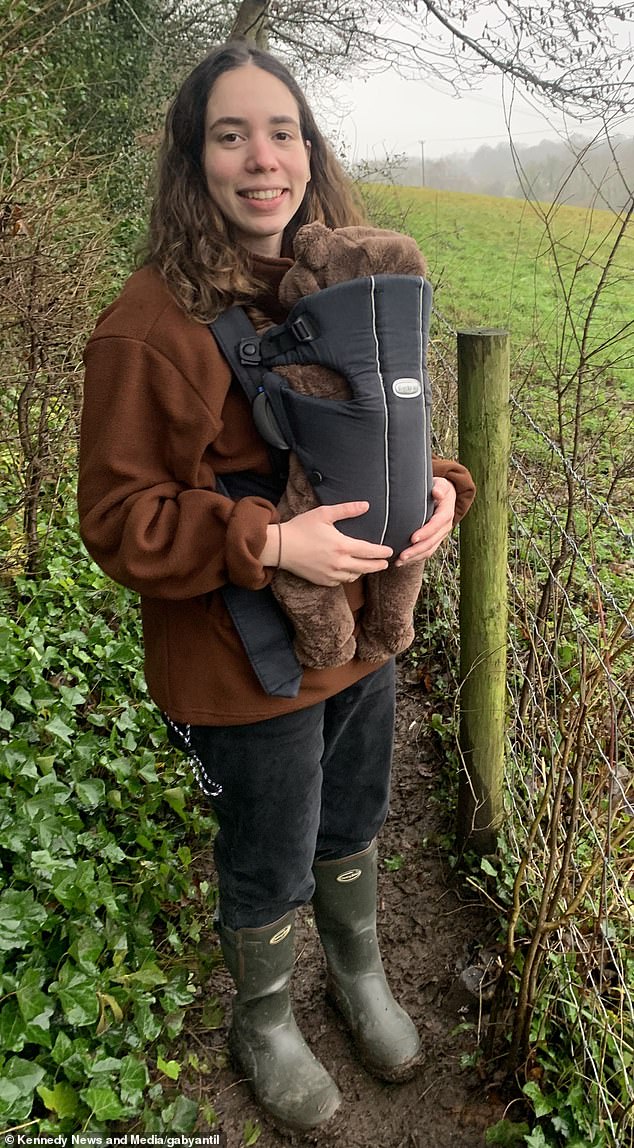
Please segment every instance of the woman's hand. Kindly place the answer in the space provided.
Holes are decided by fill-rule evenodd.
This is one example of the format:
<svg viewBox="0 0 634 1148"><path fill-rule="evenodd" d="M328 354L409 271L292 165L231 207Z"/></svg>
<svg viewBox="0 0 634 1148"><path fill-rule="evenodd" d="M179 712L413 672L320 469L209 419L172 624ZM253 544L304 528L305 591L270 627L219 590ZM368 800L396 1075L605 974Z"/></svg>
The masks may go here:
<svg viewBox="0 0 634 1148"><path fill-rule="evenodd" d="M333 586L356 580L359 576L387 569L392 548L347 537L334 526L337 521L364 515L369 508L369 502L351 502L329 506L321 506L299 515L287 522L281 524L281 558L280 567L318 585ZM267 533L276 528L268 527Z"/></svg>
<svg viewBox="0 0 634 1148"><path fill-rule="evenodd" d="M432 555L451 531L454 515L456 500L456 489L447 479L437 478L433 480L432 495L436 505L432 518L422 527L413 534L411 540L413 545L404 550L398 557L395 563L396 568L407 563L427 558Z"/></svg>

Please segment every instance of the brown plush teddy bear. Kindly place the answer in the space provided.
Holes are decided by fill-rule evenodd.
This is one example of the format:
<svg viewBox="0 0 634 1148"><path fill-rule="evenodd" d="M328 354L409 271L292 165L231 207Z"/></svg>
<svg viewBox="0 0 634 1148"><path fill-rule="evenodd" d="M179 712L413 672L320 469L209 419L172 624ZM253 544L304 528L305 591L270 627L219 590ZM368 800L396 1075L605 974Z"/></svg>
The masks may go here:
<svg viewBox="0 0 634 1148"><path fill-rule="evenodd" d="M356 654L368 662L380 662L405 650L414 639L413 610L420 591L424 561L397 568L392 564L384 571L365 576L365 603L356 637L355 622L342 585L323 588L280 568L272 580L273 593L294 626L296 655L303 666L320 668L344 664ZM294 240L295 263L281 281L278 298L289 309L300 299L330 285L359 277L381 274L425 276L426 264L414 240L394 232L359 226L331 230L316 221L299 229ZM352 397L346 380L329 369L315 364L275 367L299 393L344 400ZM287 488L278 506L281 521L287 521L319 504L297 457L291 452ZM254 308L248 312L258 331L268 326Z"/></svg>

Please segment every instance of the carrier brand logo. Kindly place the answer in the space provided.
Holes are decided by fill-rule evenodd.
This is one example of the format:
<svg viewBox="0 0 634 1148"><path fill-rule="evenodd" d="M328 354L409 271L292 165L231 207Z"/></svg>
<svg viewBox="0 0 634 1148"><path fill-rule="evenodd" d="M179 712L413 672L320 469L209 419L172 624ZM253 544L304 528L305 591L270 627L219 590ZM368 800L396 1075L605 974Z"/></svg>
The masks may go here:
<svg viewBox="0 0 634 1148"><path fill-rule="evenodd" d="M392 387L393 391L398 397L411 398L419 396L423 390L419 380L412 378L399 378L393 382Z"/></svg>
<svg viewBox="0 0 634 1148"><path fill-rule="evenodd" d="M337 876L336 880L340 883L346 883L353 882L361 876L361 869L357 868L345 872Z"/></svg>
<svg viewBox="0 0 634 1148"><path fill-rule="evenodd" d="M270 939L269 944L274 945L279 943L287 937L291 930L291 925L289 924L278 932Z"/></svg>

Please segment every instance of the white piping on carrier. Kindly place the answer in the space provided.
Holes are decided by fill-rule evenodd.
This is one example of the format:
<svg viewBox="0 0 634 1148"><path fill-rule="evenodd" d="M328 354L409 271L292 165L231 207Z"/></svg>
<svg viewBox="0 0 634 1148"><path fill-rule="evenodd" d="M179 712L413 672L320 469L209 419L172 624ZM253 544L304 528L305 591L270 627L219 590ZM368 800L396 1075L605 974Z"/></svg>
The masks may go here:
<svg viewBox="0 0 634 1148"><path fill-rule="evenodd" d="M385 518L383 528L379 542L383 544L388 525L390 506L389 456L388 432L389 428L389 412L385 392L384 381L380 365L379 344L376 326L375 291L376 290L375 277L371 276L372 325L376 351L376 367L381 386L381 393L383 401L385 419L384 424L384 465L385 487Z"/></svg>
<svg viewBox="0 0 634 1148"><path fill-rule="evenodd" d="M423 364L423 343L422 339L423 331L423 310L424 288L424 280L419 277L420 320L418 325L419 337L419 352L418 356L422 397L423 442L427 442L427 405ZM426 508L429 495L429 477L426 466L424 469L424 481L425 485L423 503L423 507Z"/></svg>

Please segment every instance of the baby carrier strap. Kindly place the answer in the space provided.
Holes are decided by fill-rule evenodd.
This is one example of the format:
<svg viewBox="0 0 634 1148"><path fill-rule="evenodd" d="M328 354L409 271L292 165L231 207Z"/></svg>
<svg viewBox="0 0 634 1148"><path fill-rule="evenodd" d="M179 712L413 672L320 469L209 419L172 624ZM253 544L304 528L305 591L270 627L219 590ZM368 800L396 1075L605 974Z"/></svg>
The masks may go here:
<svg viewBox="0 0 634 1148"><path fill-rule="evenodd" d="M268 695L293 698L298 695L303 674L302 668L294 652L292 627L268 586L256 592L227 582L221 589L223 600L259 683ZM284 490L288 473L288 446L272 423L258 428L268 444L272 473L268 476L246 471L216 476L216 488L218 492L234 499L250 495L266 498L276 505ZM268 411L258 372L248 372L241 367L238 350L239 341L255 337L255 329L242 308L234 306L218 317L210 327L236 380L241 384L254 412L261 410L266 420Z"/></svg>
<svg viewBox="0 0 634 1148"><path fill-rule="evenodd" d="M253 670L267 695L294 698L298 695L303 673L302 668L294 652L292 627L268 586L256 592L227 582L221 590L225 605L246 652ZM279 488L275 497L274 482L269 483L268 493L262 476L247 471L215 478L218 492L234 499L250 494L267 497L275 502L281 495Z"/></svg>
<svg viewBox="0 0 634 1148"><path fill-rule="evenodd" d="M260 363L260 339L251 321L242 307L233 305L208 325L231 369L234 379L239 382L251 405L253 418L260 434L272 450L288 452L290 445L278 424L269 402L267 387L271 386L271 375ZM271 460L277 465L280 461L275 457Z"/></svg>

